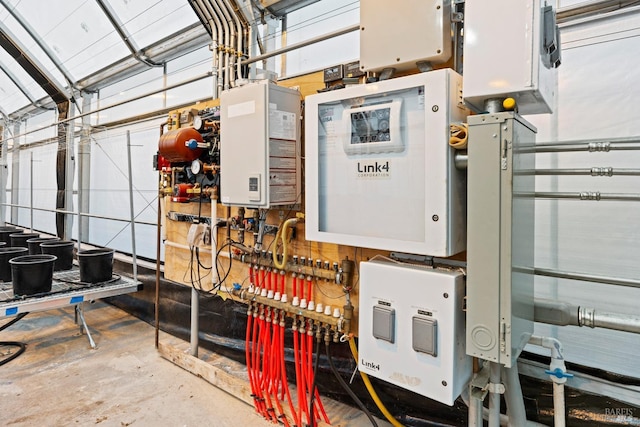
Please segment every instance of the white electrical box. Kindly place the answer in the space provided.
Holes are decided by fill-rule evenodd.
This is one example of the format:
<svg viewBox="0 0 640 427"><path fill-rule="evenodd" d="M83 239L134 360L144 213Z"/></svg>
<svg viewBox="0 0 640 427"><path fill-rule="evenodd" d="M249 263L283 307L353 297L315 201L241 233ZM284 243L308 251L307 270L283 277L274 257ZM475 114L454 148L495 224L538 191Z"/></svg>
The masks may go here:
<svg viewBox="0 0 640 427"><path fill-rule="evenodd" d="M226 205L266 208L276 205L289 205L301 202L300 108L301 107L299 91L275 85L266 79L222 92L220 96L221 116L221 146L220 150L221 178L221 202Z"/></svg>
<svg viewBox="0 0 640 427"><path fill-rule="evenodd" d="M555 14L550 7L545 9L545 2L540 0L489 0L465 2L464 21L464 100L477 111L484 111L484 103L487 99L512 97L516 100L520 114L528 114L551 113L553 109L557 78L557 71L554 67L559 65L559 42L556 31Z"/></svg>
<svg viewBox="0 0 640 427"><path fill-rule="evenodd" d="M445 404L452 405L472 376L472 358L465 354L465 321L463 307L465 291L464 275L459 272L378 261L360 263L359 338L359 354L358 367L362 372Z"/></svg>
<svg viewBox="0 0 640 427"><path fill-rule="evenodd" d="M450 123L464 122L469 111L461 104L461 76L449 69L425 73L332 91L306 97L305 152L306 240L437 256L449 256L464 250L466 239L466 185L465 174L454 167L454 150L449 145Z"/></svg>
<svg viewBox="0 0 640 427"><path fill-rule="evenodd" d="M444 63L451 57L452 45L450 0L404 0L401 6L387 0L369 0L360 2L360 66L363 71L378 71L390 67L400 70L417 68L416 63L420 61L428 61L432 63Z"/></svg>

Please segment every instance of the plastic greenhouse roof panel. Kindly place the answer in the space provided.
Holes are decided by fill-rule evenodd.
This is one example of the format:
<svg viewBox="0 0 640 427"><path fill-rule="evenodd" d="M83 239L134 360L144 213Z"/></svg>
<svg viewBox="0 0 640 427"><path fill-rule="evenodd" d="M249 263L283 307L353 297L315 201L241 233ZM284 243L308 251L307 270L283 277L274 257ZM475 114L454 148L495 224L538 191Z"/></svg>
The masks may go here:
<svg viewBox="0 0 640 427"><path fill-rule="evenodd" d="M29 100L8 77L4 72L0 72L0 107L8 114L20 108L30 104Z"/></svg>
<svg viewBox="0 0 640 427"><path fill-rule="evenodd" d="M107 66L129 54L128 50L104 14L94 1L80 0L66 0L51 2L39 2L38 8L31 8L29 2L17 2L16 9L51 49L76 80ZM37 46L35 41L26 44L41 54L36 56L46 65L55 68L54 64L41 58L46 56ZM23 29L19 36L31 39Z"/></svg>
<svg viewBox="0 0 640 427"><path fill-rule="evenodd" d="M35 82L31 77L4 49L0 49L0 63L2 67L14 75L20 83L36 100L47 96L46 92L42 89L40 85ZM19 91L17 87L14 90Z"/></svg>
<svg viewBox="0 0 640 427"><path fill-rule="evenodd" d="M144 48L198 21L197 17L186 0L181 1L171 0L110 0L109 2L126 29L140 48Z"/></svg>

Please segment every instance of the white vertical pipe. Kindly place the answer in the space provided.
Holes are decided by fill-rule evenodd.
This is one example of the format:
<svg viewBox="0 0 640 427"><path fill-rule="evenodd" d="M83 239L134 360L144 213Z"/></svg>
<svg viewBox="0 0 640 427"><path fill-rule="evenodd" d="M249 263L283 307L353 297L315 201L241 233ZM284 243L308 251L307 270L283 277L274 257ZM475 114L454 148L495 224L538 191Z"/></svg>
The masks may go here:
<svg viewBox="0 0 640 427"><path fill-rule="evenodd" d="M241 64L243 44L243 28L239 18L238 18L236 10L234 9L229 0L223 0L232 17L235 23L236 27L236 46L235 48L236 52L235 56L236 60L236 77L241 78L242 76Z"/></svg>
<svg viewBox="0 0 640 427"><path fill-rule="evenodd" d="M228 50L230 43L230 29L228 21L220 7L218 0L214 0L210 2L213 6L217 15L221 20L222 25L224 29L224 63L223 67L224 71L224 88L225 90L229 89L230 76L229 55Z"/></svg>
<svg viewBox="0 0 640 427"><path fill-rule="evenodd" d="M505 393L505 398L508 417L508 426L520 426L526 424L526 413L521 386L518 373L517 364L514 364L512 368L507 368L503 367L502 370L506 390Z"/></svg>
<svg viewBox="0 0 640 427"><path fill-rule="evenodd" d="M496 392L490 392L489 397L489 427L500 427L500 394ZM494 386L501 383L501 365L497 363L491 362L490 365L490 384Z"/></svg>
<svg viewBox="0 0 640 427"><path fill-rule="evenodd" d="M212 197L211 200L211 252L212 258L211 273L213 286L218 285L219 277L217 273L217 264L218 260L217 255L218 251L217 244L217 234L218 230L217 225L217 200Z"/></svg>
<svg viewBox="0 0 640 427"><path fill-rule="evenodd" d="M553 385L554 416L554 427L565 427L565 405L564 384L554 382Z"/></svg>
<svg viewBox="0 0 640 427"><path fill-rule="evenodd" d="M137 282L137 266L135 224L135 220L133 196L133 189L132 162L131 149L130 132L128 129L126 133L127 145L128 175L130 215L131 236L132 252L133 274L133 280Z"/></svg>
<svg viewBox="0 0 640 427"><path fill-rule="evenodd" d="M198 291L192 286L191 299L191 317L190 340L190 354L195 357L198 357L199 335L198 337L199 329L199 306Z"/></svg>
<svg viewBox="0 0 640 427"><path fill-rule="evenodd" d="M281 47L287 47L287 15L284 15L281 21ZM281 59L280 69L280 78L287 76L287 54L286 52L281 55L280 61Z"/></svg>

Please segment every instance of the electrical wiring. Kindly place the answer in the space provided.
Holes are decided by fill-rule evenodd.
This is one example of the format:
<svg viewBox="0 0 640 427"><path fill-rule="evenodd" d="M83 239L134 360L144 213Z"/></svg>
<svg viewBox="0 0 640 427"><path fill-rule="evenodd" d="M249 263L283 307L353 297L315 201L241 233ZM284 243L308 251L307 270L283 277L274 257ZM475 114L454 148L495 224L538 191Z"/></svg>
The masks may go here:
<svg viewBox="0 0 640 427"><path fill-rule="evenodd" d="M388 410L379 397L375 391L367 374L361 371L359 371L365 385L368 391L375 403L378 408L389 422L395 427L403 427L403 425L398 421L395 418ZM354 338L351 336L349 340L349 346L353 357L357 364L359 359L357 350Z"/></svg>
<svg viewBox="0 0 640 427"><path fill-rule="evenodd" d="M0 360L0 366L4 365L20 356L20 355L26 351L26 344L21 342L13 341L0 341L0 347L5 346L18 347L18 351L17 351L4 359ZM9 327L25 317L28 313L20 313L13 319L9 321L0 327L0 331L1 331Z"/></svg>
<svg viewBox="0 0 640 427"><path fill-rule="evenodd" d="M370 412L362 402L344 380L339 373L336 368L333 362L332 356L329 349L329 343L325 342L325 350L328 360L330 368L336 378L345 391L347 392L357 405L365 414L369 420L372 426L378 427L377 423Z"/></svg>
<svg viewBox="0 0 640 427"><path fill-rule="evenodd" d="M452 123L450 126L450 132L449 145L453 148L458 150L462 150L467 148L468 136L468 125L465 123L456 124Z"/></svg>

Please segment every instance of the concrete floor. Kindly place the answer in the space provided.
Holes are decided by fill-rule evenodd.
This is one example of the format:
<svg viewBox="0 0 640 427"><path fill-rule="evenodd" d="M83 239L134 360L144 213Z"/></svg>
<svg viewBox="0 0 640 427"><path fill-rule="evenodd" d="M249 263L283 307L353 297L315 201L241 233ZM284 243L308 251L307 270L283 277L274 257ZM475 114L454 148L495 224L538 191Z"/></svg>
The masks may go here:
<svg viewBox="0 0 640 427"><path fill-rule="evenodd" d="M101 302L86 307L85 316L99 349L92 350L85 335L81 335L79 329L74 323L74 312L72 308L30 314L19 322L0 333L0 341L26 341L27 349L24 354L0 368L0 426L75 426L98 425L102 427L145 426L274 426L256 414L250 406L162 358L154 348L154 331L152 327L120 310ZM8 347L0 347L0 360L8 351ZM4 324L9 318L0 319L0 324Z"/></svg>

